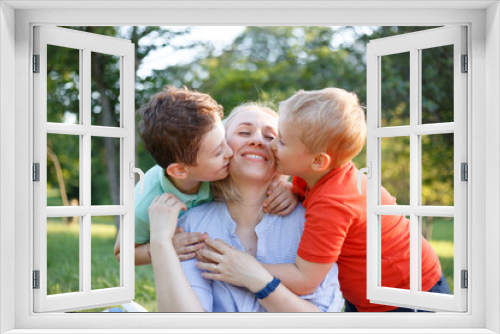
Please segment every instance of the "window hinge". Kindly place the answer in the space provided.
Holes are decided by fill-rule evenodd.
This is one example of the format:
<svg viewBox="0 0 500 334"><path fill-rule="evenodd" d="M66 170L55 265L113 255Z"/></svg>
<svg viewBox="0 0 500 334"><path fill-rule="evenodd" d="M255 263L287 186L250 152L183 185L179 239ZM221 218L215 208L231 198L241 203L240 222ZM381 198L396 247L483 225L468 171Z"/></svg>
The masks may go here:
<svg viewBox="0 0 500 334"><path fill-rule="evenodd" d="M34 270L33 273L33 289L40 289L40 271L38 270Z"/></svg>
<svg viewBox="0 0 500 334"><path fill-rule="evenodd" d="M468 181L468 164L466 163L461 163L461 181Z"/></svg>
<svg viewBox="0 0 500 334"><path fill-rule="evenodd" d="M466 55L461 55L461 73L468 73L468 56Z"/></svg>
<svg viewBox="0 0 500 334"><path fill-rule="evenodd" d="M33 166L33 181L38 182L40 181L40 164L38 163L34 163Z"/></svg>
<svg viewBox="0 0 500 334"><path fill-rule="evenodd" d="M33 56L33 73L40 73L40 55L36 54L34 55Z"/></svg>
<svg viewBox="0 0 500 334"><path fill-rule="evenodd" d="M468 287L468 271L466 270L461 270L461 288L463 289L467 289Z"/></svg>

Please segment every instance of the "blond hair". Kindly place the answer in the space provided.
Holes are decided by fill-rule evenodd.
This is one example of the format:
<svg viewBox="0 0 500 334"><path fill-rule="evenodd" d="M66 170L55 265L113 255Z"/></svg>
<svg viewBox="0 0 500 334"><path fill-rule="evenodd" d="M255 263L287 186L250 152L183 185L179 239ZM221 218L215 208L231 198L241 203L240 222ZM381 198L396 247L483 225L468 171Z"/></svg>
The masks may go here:
<svg viewBox="0 0 500 334"><path fill-rule="evenodd" d="M227 203L241 203L242 199L240 194L237 188L232 181L231 175L229 173L228 177L222 180L211 182L212 193L215 201L223 201ZM229 129L233 123L235 117L243 112L251 110L258 110L271 115L277 119L279 115L266 104L257 102L248 102L235 107L227 117L222 121L226 131L226 137Z"/></svg>
<svg viewBox="0 0 500 334"><path fill-rule="evenodd" d="M359 103L358 97L354 94L339 88L326 88L321 90L309 91L300 90L287 100L281 102L279 106L280 115L285 121L290 122L299 128L299 138L311 153L325 152L330 155L332 160L329 168L337 168L348 162L360 152L364 145L366 138L366 125L364 109Z"/></svg>

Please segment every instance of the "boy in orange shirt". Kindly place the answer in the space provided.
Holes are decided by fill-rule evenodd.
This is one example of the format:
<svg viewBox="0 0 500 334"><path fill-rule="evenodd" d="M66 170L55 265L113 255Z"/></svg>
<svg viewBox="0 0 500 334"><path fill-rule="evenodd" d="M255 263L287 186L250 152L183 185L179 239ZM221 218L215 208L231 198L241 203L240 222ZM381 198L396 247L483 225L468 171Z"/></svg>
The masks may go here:
<svg viewBox="0 0 500 334"><path fill-rule="evenodd" d="M294 192L304 199L303 205L306 209L306 223L294 264L263 264L266 268L296 294L302 295L314 292L330 269L334 262L338 262L340 286L345 299L346 311L370 311L375 312L416 310L369 303L366 297L366 195L360 195L357 190L357 170L351 160L362 150L366 137L366 125L364 112L355 94L336 88L328 88L317 91L300 91L280 104L279 134L270 145L276 156L276 169L280 174L293 175ZM409 290L409 221L403 216L388 216L382 216L382 286ZM422 290L440 293L450 293L447 283L443 275L438 257L426 240L422 237ZM381 205L397 205L394 198L382 187L381 196ZM362 185L366 190L366 176L363 175Z"/></svg>

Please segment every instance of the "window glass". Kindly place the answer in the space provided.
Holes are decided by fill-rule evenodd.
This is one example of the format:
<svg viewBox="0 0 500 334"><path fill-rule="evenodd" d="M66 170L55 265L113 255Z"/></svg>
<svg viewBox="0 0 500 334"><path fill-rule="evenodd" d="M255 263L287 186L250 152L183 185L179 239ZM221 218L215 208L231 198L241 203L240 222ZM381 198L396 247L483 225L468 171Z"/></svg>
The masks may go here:
<svg viewBox="0 0 500 334"><path fill-rule="evenodd" d="M392 196L395 197L399 205L410 205L410 141L409 137L389 137L380 139L381 145L381 183Z"/></svg>
<svg viewBox="0 0 500 334"><path fill-rule="evenodd" d="M79 64L80 50L51 45L47 45L47 121L51 122L73 124L79 124L80 116L79 117L80 101L79 95L80 93L80 81Z"/></svg>
<svg viewBox="0 0 500 334"><path fill-rule="evenodd" d="M421 205L454 206L454 133L449 134L421 135L421 167L421 180L422 184L421 193Z"/></svg>
<svg viewBox="0 0 500 334"><path fill-rule="evenodd" d="M80 159L79 155L80 149L80 136L73 135L47 134L47 206L76 206L81 205L80 200Z"/></svg>
<svg viewBox="0 0 500 334"><path fill-rule="evenodd" d="M47 218L47 295L49 295L80 291L80 217L62 217L58 218Z"/></svg>
<svg viewBox="0 0 500 334"><path fill-rule="evenodd" d="M447 217L421 217L422 234L438 256L444 277L448 284L451 294L454 294L454 219ZM424 266L431 261L422 254L422 266Z"/></svg>
<svg viewBox="0 0 500 334"><path fill-rule="evenodd" d="M120 264L114 255L114 248L117 232L117 226L120 226L121 216L91 216L91 289L94 290L116 287L120 287Z"/></svg>
<svg viewBox="0 0 500 334"><path fill-rule="evenodd" d="M453 57L454 55L454 45L448 45L434 48L424 49L421 50L421 67L422 85L421 89L422 93L422 124L449 122L453 122L454 118L454 73L453 69L454 65Z"/></svg>
<svg viewBox="0 0 500 334"><path fill-rule="evenodd" d="M91 89L92 87L91 98L92 105L91 122L92 125L120 127L120 75L121 57L102 53L91 52Z"/></svg>
<svg viewBox="0 0 500 334"><path fill-rule="evenodd" d="M410 119L410 52L406 52L396 54L381 56L381 127L394 126L410 125Z"/></svg>

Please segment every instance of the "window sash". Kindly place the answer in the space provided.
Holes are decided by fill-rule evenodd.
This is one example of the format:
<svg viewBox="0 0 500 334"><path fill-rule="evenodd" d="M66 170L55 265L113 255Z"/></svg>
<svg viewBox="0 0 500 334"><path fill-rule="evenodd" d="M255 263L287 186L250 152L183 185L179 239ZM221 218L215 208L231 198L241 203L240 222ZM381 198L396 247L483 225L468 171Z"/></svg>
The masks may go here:
<svg viewBox="0 0 500 334"><path fill-rule="evenodd" d="M71 311L127 302L134 298L134 281L135 277L134 254L134 177L129 175L129 166L134 166L135 137L134 96L135 79L134 68L134 46L130 41L61 28L39 26L34 29L34 53L40 55L40 73L33 74L34 90L34 162L40 162L40 182L34 183L34 270L40 270L40 289L34 289L34 312ZM48 44L80 50L80 121L79 125L47 122L47 48ZM47 217L75 217L80 217L80 291L47 296ZM46 141L47 134L65 134L80 137L80 195L81 205L74 207L47 207L47 157ZM120 286L115 288L91 290L91 217L99 215L120 215L121 243ZM90 62L91 52L95 52L115 55L120 57L120 85L121 107L120 127L114 128L91 125L91 91ZM91 206L91 140L92 136L119 138L121 142L120 155L120 175L121 205L101 206Z"/></svg>
<svg viewBox="0 0 500 334"><path fill-rule="evenodd" d="M466 130L467 85L467 76L461 73L461 54L467 54L465 39L466 35L466 27L453 26L428 30L370 41L367 48L367 123L368 127L367 140L367 163L372 165L372 176L367 181L367 296L371 302L396 306L432 310L458 311L465 312L467 308L467 290L460 288L460 271L467 268L466 218L467 214L467 184L460 180L460 164L467 161ZM419 291L421 284L421 230L418 219L421 215L454 217L454 266L455 290L453 296ZM420 50L454 44L454 122L420 125L421 105L421 77ZM421 151L419 135L441 133L454 133L454 207L420 206L421 180ZM402 214L410 216L410 290L395 289L381 286L381 263L380 216L384 214ZM381 57L402 52L410 52L410 126L381 127ZM380 205L381 181L381 138L397 136L410 136L410 205L391 208Z"/></svg>

